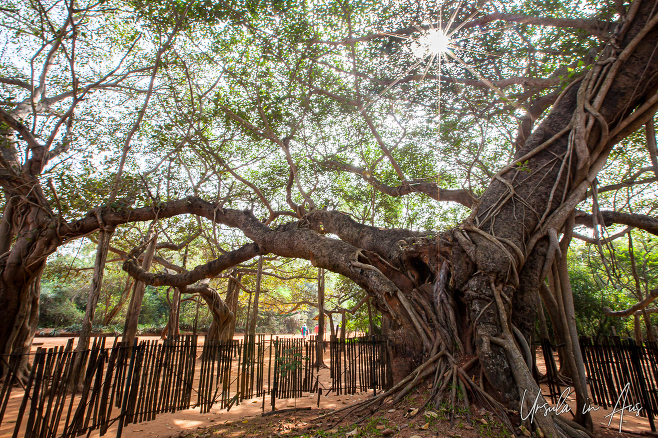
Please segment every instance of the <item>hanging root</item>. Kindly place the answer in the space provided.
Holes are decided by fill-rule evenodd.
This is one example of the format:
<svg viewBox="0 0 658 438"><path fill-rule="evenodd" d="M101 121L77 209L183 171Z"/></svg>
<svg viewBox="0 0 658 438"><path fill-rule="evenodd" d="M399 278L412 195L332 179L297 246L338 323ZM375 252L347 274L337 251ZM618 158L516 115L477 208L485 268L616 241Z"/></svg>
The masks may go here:
<svg viewBox="0 0 658 438"><path fill-rule="evenodd" d="M489 336L489 340L505 350L509 365L519 390L519 394L524 394L523 401L521 408L526 413L530 412L536 398L543 399L540 389L534 380L529 369L523 360L511 331L501 293L502 286L496 286L492 280L491 287L493 291L502 329L501 335L497 337ZM534 415L535 425L545 436L567 438L587 438L592 436L585 428L573 422L552 414L552 415ZM526 426L529 430L533 425L526 419Z"/></svg>
<svg viewBox="0 0 658 438"><path fill-rule="evenodd" d="M334 417L340 413L344 414L332 424L339 423L351 414L366 411L370 411L355 423L359 423L368 418L371 413L382 405L386 399L392 398L392 405L396 404L419 385L428 380L432 382L432 391L425 402L411 417L420 414L426 406L433 402L435 407L440 408L444 396L449 394L450 400L450 417L451 428L457 415L456 407L461 400L466 412L466 419L469 424L473 424L470 408L472 404L469 397L474 396L481 405L488 407L513 434L513 427L507 416L508 410L495 400L471 379L467 372L478 363L479 357L472 358L460 366L446 348L442 347L440 352L433 355L392 388L374 397L322 415L317 418ZM436 343L434 349L435 351L440 343Z"/></svg>

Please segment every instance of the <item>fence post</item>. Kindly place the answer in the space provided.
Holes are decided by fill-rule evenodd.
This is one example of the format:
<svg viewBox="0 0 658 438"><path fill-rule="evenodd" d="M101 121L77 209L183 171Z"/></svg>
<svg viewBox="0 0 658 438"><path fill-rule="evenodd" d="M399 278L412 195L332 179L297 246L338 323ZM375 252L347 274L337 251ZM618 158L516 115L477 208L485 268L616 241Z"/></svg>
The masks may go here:
<svg viewBox="0 0 658 438"><path fill-rule="evenodd" d="M278 357L279 353L278 346L279 348L278 341L278 337L277 335L274 345L275 350L274 351L274 355L275 359L273 369L273 384L272 389L270 393L271 397L271 403L272 411L276 410L275 404L275 400L277 395L278 385L278 380L277 376L278 372Z"/></svg>
<svg viewBox="0 0 658 438"><path fill-rule="evenodd" d="M371 335L372 345L372 353L371 351L372 362L371 366L372 370L371 372L372 376L373 392L373 397L376 397L376 381L375 362L375 334Z"/></svg>
<svg viewBox="0 0 658 438"><path fill-rule="evenodd" d="M136 352L137 344L137 338L134 338L133 342L133 346L131 348L131 359L127 375L126 376L126 380L122 403L121 410L119 417L119 421L116 438L121 438L126 411L132 378L134 361L135 361Z"/></svg>
<svg viewBox="0 0 658 438"><path fill-rule="evenodd" d="M642 345L634 341L630 342L631 348L631 356L634 369L635 368L637 373L644 406L647 411L647 415L652 432L656 432L652 409L647 390L646 383L639 355Z"/></svg>

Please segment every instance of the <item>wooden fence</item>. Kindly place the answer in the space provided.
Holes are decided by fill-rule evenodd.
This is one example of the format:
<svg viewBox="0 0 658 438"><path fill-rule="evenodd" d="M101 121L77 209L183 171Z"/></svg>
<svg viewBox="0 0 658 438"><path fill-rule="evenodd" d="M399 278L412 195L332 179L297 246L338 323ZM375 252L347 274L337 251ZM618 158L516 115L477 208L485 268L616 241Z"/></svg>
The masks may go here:
<svg viewBox="0 0 658 438"><path fill-rule="evenodd" d="M587 376L590 389L590 396L594 404L600 405L605 409L612 407L620 400L625 406L640 404L643 408L639 414L648 418L651 428L655 432L654 416L658 409L658 344L654 342L648 342L644 344L638 344L632 339L621 339L617 337L612 337L595 344L589 339L583 337L580 342L583 353Z"/></svg>
<svg viewBox="0 0 658 438"><path fill-rule="evenodd" d="M364 391L371 389L375 391L383 387L386 381L386 354L387 342L386 338L380 336L358 337L346 339L344 343L334 336L330 342L330 355L331 361L330 366L332 382L332 389L338 394L355 394L357 390Z"/></svg>
<svg viewBox="0 0 658 438"><path fill-rule="evenodd" d="M131 347L114 339L112 346L106 347L106 338L95 338L90 349L82 352L80 382L76 390L72 391L73 367L77 354L70 339L66 346L47 349L39 348L32 358L32 369L26 383L18 382L12 372L2 383L0 394L0 424L14 421L13 438L21 436L42 438L75 437L97 429L102 437L113 424L117 423L117 437L121 436L123 427L128 424L154 420L158 414L196 407L204 414L215 405L228 409L246 399L261 398L263 410L267 395L274 410L277 399L302 397L303 393L317 392L320 384L315 360L317 341L314 337L309 340L258 336L244 341L210 342L199 348L196 336L185 336L163 343L152 341L136 342ZM386 344L383 338L350 338L344 342L334 339L325 343L330 349L330 371L331 387L337 394L380 389L384 380L384 361L380 360ZM24 357L18 355L1 356L13 371ZM20 405L11 395L13 391L23 391Z"/></svg>
<svg viewBox="0 0 658 438"><path fill-rule="evenodd" d="M82 351L80 380L77 390L73 390L74 364L78 353L72 349L72 340L64 347L45 349L39 348L34 356L31 372L25 386L12 375L4 381L0 395L0 425L4 419L13 389L22 389L24 394L16 416L13 437L74 437L98 428L102 436L113 423L118 422L118 437L125 424L153 420L158 413L190 408L197 349L196 336L189 336L158 345L155 341L136 343L132 347L115 340L113 346L105 349L105 338L95 338L90 349ZM9 360L10 368L14 369L21 357L16 355ZM29 414L24 425L26 409Z"/></svg>

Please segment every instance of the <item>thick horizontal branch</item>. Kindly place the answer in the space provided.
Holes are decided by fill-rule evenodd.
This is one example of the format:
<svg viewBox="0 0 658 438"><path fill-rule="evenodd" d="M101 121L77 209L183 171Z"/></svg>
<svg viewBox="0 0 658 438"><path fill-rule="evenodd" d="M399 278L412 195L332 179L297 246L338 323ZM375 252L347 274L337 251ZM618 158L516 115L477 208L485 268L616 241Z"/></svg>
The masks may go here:
<svg viewBox="0 0 658 438"><path fill-rule="evenodd" d="M158 242L156 248L157 249L166 249L174 251L179 251L190 243L197 237L201 234L199 230L191 235L184 241L179 244L175 244L172 242Z"/></svg>
<svg viewBox="0 0 658 438"><path fill-rule="evenodd" d="M632 315L640 311L645 308L658 297L658 289L654 289L649 292L646 298L629 308L621 311L613 311L609 308L605 306L603 310L606 315L611 316L620 317L624 317Z"/></svg>
<svg viewBox="0 0 658 438"><path fill-rule="evenodd" d="M641 229L658 236L658 219L647 215L608 211L600 211L606 226L614 224L621 224ZM576 225L582 225L591 228L593 227L593 218L591 214L580 211L577 211L575 221Z"/></svg>
<svg viewBox="0 0 658 438"><path fill-rule="evenodd" d="M132 277L151 285L186 286L202 279L213 277L225 270L259 255L272 253L278 256L309 260L314 266L324 268L350 278L375 298L374 302L378 309L384 312L401 325L404 311L398 299L399 288L377 268L359 261L362 249L347 242L326 236L316 230L308 228L308 224L313 222L321 229L323 224L318 222L310 215L303 220L280 226L273 229L261 222L249 211L226 209L197 197L188 197L181 200L163 202L154 207L117 210L105 207L94 210L80 220L62 225L60 235L63 241L79 238L97 230L101 222L108 227L115 227L126 223L168 218L188 214L206 218L216 224L220 224L241 230L244 235L253 242L221 256L217 259L182 274L153 274L143 271L132 255L124 264L124 268ZM347 237L381 249L381 242L399 238L418 236L421 234L405 230L382 230L353 222L355 227L342 233ZM349 218L339 212L317 211L317 218L322 218L329 228Z"/></svg>

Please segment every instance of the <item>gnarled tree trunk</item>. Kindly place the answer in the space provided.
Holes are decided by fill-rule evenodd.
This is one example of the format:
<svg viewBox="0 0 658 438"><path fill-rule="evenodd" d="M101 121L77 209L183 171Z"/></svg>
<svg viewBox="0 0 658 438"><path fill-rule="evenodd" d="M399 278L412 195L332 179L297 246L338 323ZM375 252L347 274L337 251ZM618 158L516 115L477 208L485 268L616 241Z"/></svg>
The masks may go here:
<svg viewBox="0 0 658 438"><path fill-rule="evenodd" d="M38 322L41 274L44 268L48 256L54 252L61 241L58 228L60 222L51 211L35 178L15 176L13 181L17 184L11 191L5 186L5 193L10 198L4 211L0 227L4 234L0 238L0 282L0 353L5 354L24 354L29 353ZM29 369L26 356L15 369L17 378L24 379ZM1 376L5 377L8 372L8 364L3 360L0 364Z"/></svg>

